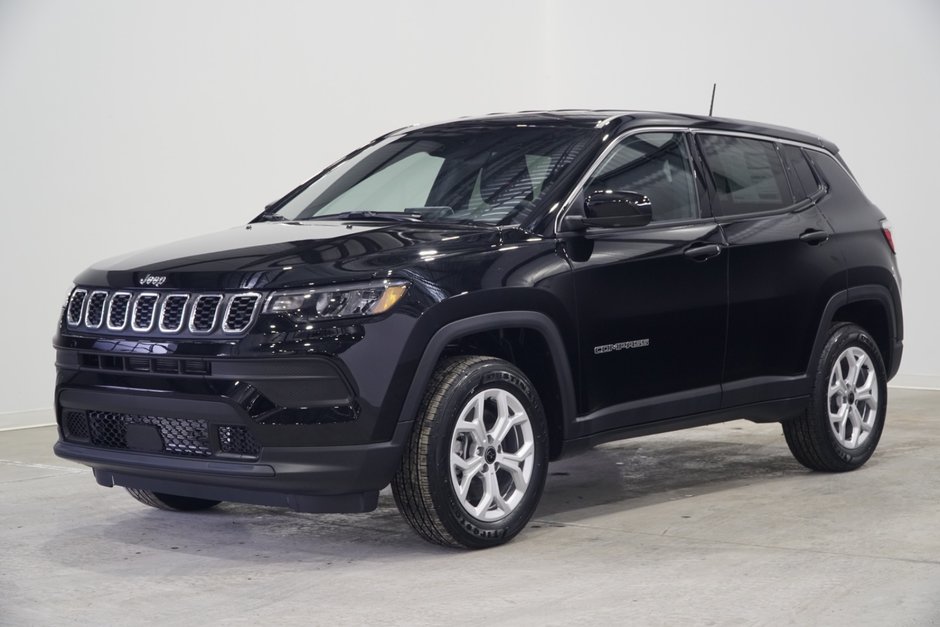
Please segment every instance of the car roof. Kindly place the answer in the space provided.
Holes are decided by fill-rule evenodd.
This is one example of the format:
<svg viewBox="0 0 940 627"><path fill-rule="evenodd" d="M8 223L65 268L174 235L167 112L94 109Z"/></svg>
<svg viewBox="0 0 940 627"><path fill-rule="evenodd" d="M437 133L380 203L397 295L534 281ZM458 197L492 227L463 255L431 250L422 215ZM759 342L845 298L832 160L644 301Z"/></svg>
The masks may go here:
<svg viewBox="0 0 940 627"><path fill-rule="evenodd" d="M610 128L619 133L634 128L653 126L676 126L707 130L719 130L760 135L819 146L835 153L839 150L834 143L814 134L792 128L743 120L691 114L646 111L570 109L493 113L481 116L465 117L449 121L401 129L405 132L413 130L437 130L465 128L482 128L508 125L562 126L577 128Z"/></svg>

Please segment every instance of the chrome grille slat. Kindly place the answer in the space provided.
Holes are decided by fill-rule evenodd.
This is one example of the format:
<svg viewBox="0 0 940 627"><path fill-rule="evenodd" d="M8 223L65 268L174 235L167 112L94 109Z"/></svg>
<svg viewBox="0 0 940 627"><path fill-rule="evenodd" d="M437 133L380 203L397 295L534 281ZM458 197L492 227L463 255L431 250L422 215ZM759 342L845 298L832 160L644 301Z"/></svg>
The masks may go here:
<svg viewBox="0 0 940 627"><path fill-rule="evenodd" d="M113 330L120 330L125 328L127 324L128 315L130 308L130 301L132 295L128 292L115 292L111 297L108 305L107 324L108 329Z"/></svg>
<svg viewBox="0 0 940 627"><path fill-rule="evenodd" d="M211 333L214 329L216 325L219 311L223 302L223 294L204 294L196 297L191 312L189 323L189 331L195 333Z"/></svg>
<svg viewBox="0 0 940 627"><path fill-rule="evenodd" d="M186 310L186 306L190 298L189 294L182 294L174 293L166 296L163 301L160 311L158 327L161 332L168 333L174 333L179 332L182 328Z"/></svg>
<svg viewBox="0 0 940 627"><path fill-rule="evenodd" d="M225 315L223 319L222 330L227 333L238 333L243 331L248 328L253 321L258 305L261 301L261 295L257 293L237 294L230 299L226 308Z"/></svg>
<svg viewBox="0 0 940 627"><path fill-rule="evenodd" d="M101 327L103 321L108 292L103 290L96 290L91 292L87 299L87 305L85 309L84 323L86 327L94 329Z"/></svg>
<svg viewBox="0 0 940 627"><path fill-rule="evenodd" d="M67 323L71 326L78 326L82 321L85 302L87 295L87 290L79 288L73 291L69 301L67 312Z"/></svg>
<svg viewBox="0 0 940 627"><path fill-rule="evenodd" d="M134 302L132 318L132 330L140 332L148 332L153 326L156 310L159 299L159 295L155 293L149 293L145 292L138 295Z"/></svg>
<svg viewBox="0 0 940 627"><path fill-rule="evenodd" d="M117 290L77 287L70 293L65 310L65 323L69 328L107 331L113 333L189 334L199 336L244 334L256 321L264 301L264 295L258 292L206 293Z"/></svg>

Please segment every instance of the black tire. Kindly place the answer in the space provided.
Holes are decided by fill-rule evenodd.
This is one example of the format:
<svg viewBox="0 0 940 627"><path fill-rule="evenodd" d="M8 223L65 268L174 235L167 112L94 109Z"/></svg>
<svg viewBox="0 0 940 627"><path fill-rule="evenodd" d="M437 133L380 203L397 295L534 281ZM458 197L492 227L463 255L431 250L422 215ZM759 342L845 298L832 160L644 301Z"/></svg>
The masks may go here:
<svg viewBox="0 0 940 627"><path fill-rule="evenodd" d="M840 323L833 326L818 359L812 388L810 406L806 413L783 423L783 431L788 445L795 458L803 465L813 470L829 472L843 472L857 469L866 463L876 449L883 430L887 404L887 379L882 356L873 338L861 327L848 323ZM873 411L867 409L872 424L865 440L854 446L846 446L830 425L830 402L834 408L846 403L850 405L863 402L855 400L856 387L854 381L850 386L851 396L847 398L840 393L832 400L829 394L830 379L834 374L834 365L850 348L864 351L870 361L869 371L862 368L862 376L873 375L876 379L871 387L877 391L877 408ZM849 424L844 427L845 433L851 434L853 427Z"/></svg>
<svg viewBox="0 0 940 627"><path fill-rule="evenodd" d="M399 469L392 482L393 495L400 512L418 534L429 542L452 547L478 549L496 546L509 541L523 529L534 514L544 486L548 463L548 435L543 408L533 385L519 369L503 360L480 356L462 356L443 361L433 375L426 391L412 435ZM491 394L507 398L501 390L509 393L525 412L532 432L512 432L517 444L508 443L510 436L478 448L469 441L477 435L454 433L464 408L476 415L477 409L469 410L471 399L483 399L473 407L487 408L483 413L494 421L493 407L499 404L487 396ZM516 504L506 512L492 500L492 507L483 516L504 516L498 520L486 520L473 516L468 509L475 481L496 488L503 506L514 499ZM516 482L495 457L498 443L504 443L498 449L501 456L526 449L528 458L515 468L530 467L531 473L524 488L518 488ZM482 470L459 477L451 466L451 452L467 444L467 452ZM453 477L469 486L465 497L459 496ZM494 423L492 431L487 430L482 433L489 439L497 430ZM534 449L530 455L523 441L531 441ZM481 496L476 506L484 508L485 497ZM494 483L486 483L490 474Z"/></svg>
<svg viewBox="0 0 940 627"><path fill-rule="evenodd" d="M126 488L128 493L140 502L152 507L169 511L199 511L208 509L218 505L221 501L203 499L155 492L147 490L131 488Z"/></svg>

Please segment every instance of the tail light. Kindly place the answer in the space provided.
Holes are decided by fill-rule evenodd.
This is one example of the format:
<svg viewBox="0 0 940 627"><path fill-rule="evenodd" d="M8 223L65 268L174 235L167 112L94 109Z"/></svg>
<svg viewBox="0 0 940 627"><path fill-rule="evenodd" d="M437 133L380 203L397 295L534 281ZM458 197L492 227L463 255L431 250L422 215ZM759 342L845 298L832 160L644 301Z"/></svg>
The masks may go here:
<svg viewBox="0 0 940 627"><path fill-rule="evenodd" d="M887 220L882 220L880 223L883 234L892 252L896 254L896 250L894 241L891 223Z"/></svg>

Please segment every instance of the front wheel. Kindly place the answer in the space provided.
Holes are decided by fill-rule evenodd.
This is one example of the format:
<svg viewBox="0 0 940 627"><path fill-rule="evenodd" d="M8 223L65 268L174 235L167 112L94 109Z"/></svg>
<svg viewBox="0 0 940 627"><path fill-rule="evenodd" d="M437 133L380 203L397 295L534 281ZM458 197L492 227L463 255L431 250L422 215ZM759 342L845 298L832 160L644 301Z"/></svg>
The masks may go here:
<svg viewBox="0 0 940 627"><path fill-rule="evenodd" d="M138 501L155 508L170 511L200 511L208 509L218 505L221 501L203 499L155 492L148 490L132 488L126 488L127 492Z"/></svg>
<svg viewBox="0 0 940 627"><path fill-rule="evenodd" d="M489 357L467 356L446 360L433 375L400 468L392 483L394 497L401 513L418 534L430 542L450 546L477 549L506 543L522 530L535 512L545 482L548 460L548 438L544 412L533 385L520 370L505 361Z"/></svg>
<svg viewBox="0 0 940 627"><path fill-rule="evenodd" d="M859 326L843 323L833 327L820 355L814 381L810 409L803 415L783 424L784 435L791 452L800 463L813 470L836 472L853 470L861 466L870 458L878 444L883 429L887 403L886 372L879 349L870 335Z"/></svg>

